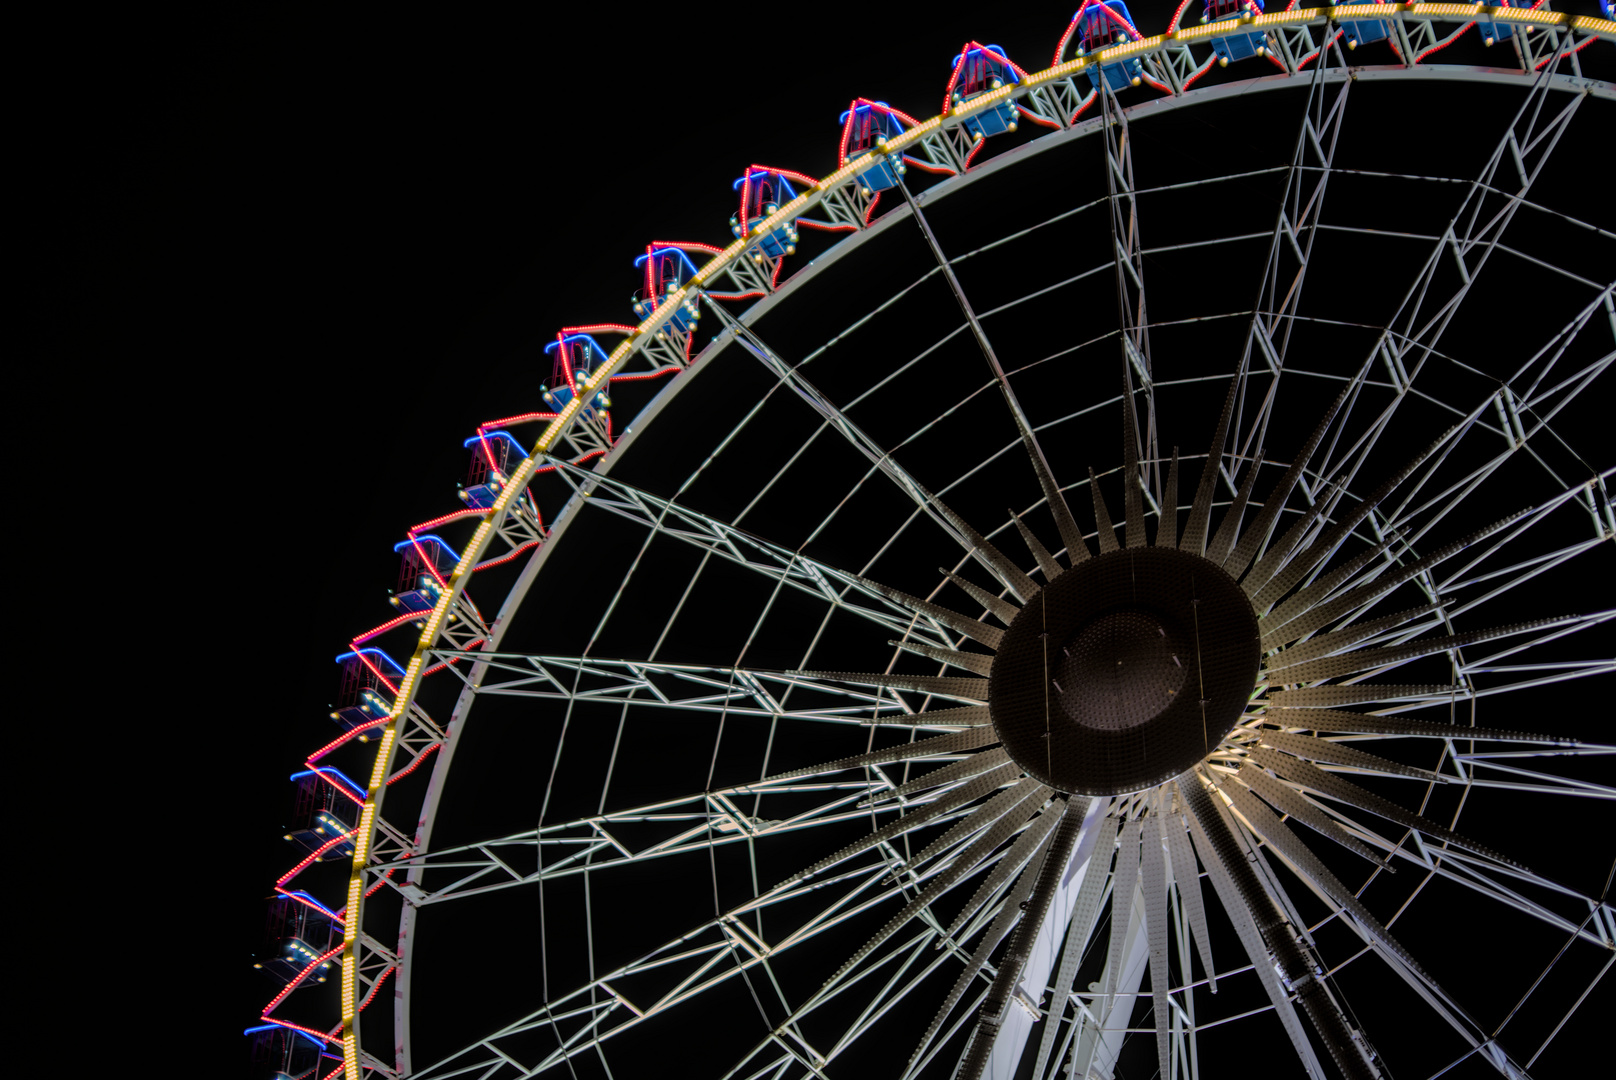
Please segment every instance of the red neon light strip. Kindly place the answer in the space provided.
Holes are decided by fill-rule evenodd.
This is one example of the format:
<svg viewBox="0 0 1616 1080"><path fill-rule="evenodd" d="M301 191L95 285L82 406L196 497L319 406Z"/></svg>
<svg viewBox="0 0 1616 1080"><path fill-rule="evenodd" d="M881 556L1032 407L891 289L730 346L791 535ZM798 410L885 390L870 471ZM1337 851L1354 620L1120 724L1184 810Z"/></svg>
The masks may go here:
<svg viewBox="0 0 1616 1080"><path fill-rule="evenodd" d="M1022 116L1029 120L1042 126L1057 129L1061 126L1056 122L1048 120L1034 113L1019 105L1014 106Z"/></svg>
<svg viewBox="0 0 1616 1080"><path fill-rule="evenodd" d="M795 171L762 165L754 164L747 169L749 175L753 172L764 172L771 173L797 181L811 188L819 183L817 179Z"/></svg>
<svg viewBox="0 0 1616 1080"><path fill-rule="evenodd" d="M1191 0L1183 0L1175 11L1169 24L1167 32L1170 34L1177 30L1182 14L1188 6Z"/></svg>
<svg viewBox="0 0 1616 1080"><path fill-rule="evenodd" d="M320 1040L327 1044L338 1043L331 1033L324 1032L288 1021L272 1017L264 1014L260 1019L266 1022L302 1032Z"/></svg>
<svg viewBox="0 0 1616 1080"><path fill-rule="evenodd" d="M352 729L337 739L327 744L309 756L306 762L310 768L314 768L314 763L331 752L363 732L373 728L388 723L389 717L383 717Z"/></svg>
<svg viewBox="0 0 1616 1080"><path fill-rule="evenodd" d="M263 1010L264 1019L269 1019L268 1014L289 995L292 991L296 989L315 967L325 962L342 951L344 946L340 945L312 961L293 978L287 985Z"/></svg>
<svg viewBox="0 0 1616 1080"><path fill-rule="evenodd" d="M276 886L283 886L293 879L300 872L319 858L327 851L338 844L349 838L348 833L335 837L317 849L291 870L275 882Z"/></svg>
<svg viewBox="0 0 1616 1080"><path fill-rule="evenodd" d="M342 793L357 805L363 806L364 799L356 796L348 789L339 782L325 775L323 770L317 768L312 770L315 774Z"/></svg>
<svg viewBox="0 0 1616 1080"><path fill-rule="evenodd" d="M555 419L558 414L551 412L531 412L486 422L479 427L479 435L486 433L489 429L500 428L512 424L543 420L547 421Z"/></svg>
<svg viewBox="0 0 1616 1080"><path fill-rule="evenodd" d="M409 766L386 781L386 785L390 785L413 772L425 759L430 753L441 748L441 742L434 742L420 752Z"/></svg>
<svg viewBox="0 0 1616 1080"><path fill-rule="evenodd" d="M1566 56L1579 52L1593 42L1597 38L1589 37L1575 48L1559 52L1538 62L1534 67L1534 71L1541 70L1545 65L1558 60Z"/></svg>
<svg viewBox="0 0 1616 1080"><path fill-rule="evenodd" d="M429 557L415 537L411 534L409 541L412 547L420 556L423 563L440 586L447 590L449 586L436 567L435 560ZM472 511L478 513L482 513L485 511Z"/></svg>
<svg viewBox="0 0 1616 1080"><path fill-rule="evenodd" d="M1476 22L1473 20L1466 23L1444 40L1415 55L1413 63L1420 63L1424 58L1437 52L1452 44L1462 36L1471 27L1476 26Z"/></svg>
<svg viewBox="0 0 1616 1080"><path fill-rule="evenodd" d="M1187 91L1194 83L1208 72L1215 65L1217 57L1215 55L1211 57L1183 83L1183 89Z"/></svg>
<svg viewBox="0 0 1616 1080"><path fill-rule="evenodd" d="M1051 66L1060 64L1068 43L1078 24L1079 16L1074 16L1060 40L1057 46Z"/></svg>
<svg viewBox="0 0 1616 1080"><path fill-rule="evenodd" d="M722 254L723 249L703 243L697 242L671 241L653 241L651 248L674 248L686 251L697 251L714 255Z"/></svg>
<svg viewBox="0 0 1616 1080"><path fill-rule="evenodd" d="M339 1064L334 1070L327 1074L322 1080L336 1080L345 1070L346 1062Z"/></svg>
<svg viewBox="0 0 1616 1080"><path fill-rule="evenodd" d="M676 365L670 365L647 372L611 376L609 380L611 383L643 380L661 377L668 374L676 373L681 369Z"/></svg>
<svg viewBox="0 0 1616 1080"><path fill-rule="evenodd" d="M385 871L380 877L363 895L368 898L376 892L391 879L391 877L397 868L395 867Z"/></svg>
<svg viewBox="0 0 1616 1080"><path fill-rule="evenodd" d="M485 569L502 564L513 559L523 551L543 542L543 537L525 542L504 555L478 564L474 568L474 572L479 572Z"/></svg>
<svg viewBox="0 0 1616 1080"><path fill-rule="evenodd" d="M354 638L351 643L357 653L359 645L399 626L412 620L422 620L428 613L423 612L415 612L401 615Z"/></svg>
<svg viewBox="0 0 1616 1080"><path fill-rule="evenodd" d="M606 450L595 450L580 456L571 463L575 465L580 464L586 461L604 454ZM551 465L534 468L535 473L554 471L557 466ZM743 294L761 296L765 294L758 292L751 294Z"/></svg>
<svg viewBox="0 0 1616 1080"><path fill-rule="evenodd" d="M363 664L396 696L398 691L396 686L385 676L375 666L362 651L355 654Z"/></svg>
<svg viewBox="0 0 1616 1080"><path fill-rule="evenodd" d="M395 969L396 965L389 965L374 982L372 987L355 1012L362 1012L372 1001L384 982Z"/></svg>
<svg viewBox="0 0 1616 1080"><path fill-rule="evenodd" d="M458 662L459 658L453 658L426 669L422 675L422 679ZM478 638L468 644L467 649L470 650L483 643L484 638Z"/></svg>
<svg viewBox="0 0 1616 1080"><path fill-rule="evenodd" d="M1073 123L1098 99L1098 90L1092 90L1073 114L1071 119Z"/></svg>
<svg viewBox="0 0 1616 1080"><path fill-rule="evenodd" d="M617 333L625 335L633 335L638 328L619 324L593 324L593 325L562 328L561 333L567 335L576 334ZM716 254L718 249L714 249Z"/></svg>
<svg viewBox="0 0 1616 1080"><path fill-rule="evenodd" d="M416 525L409 530L411 540L415 538L414 534L420 531L436 527L464 517L486 514L486 510L480 509L461 509ZM486 443L486 437L482 440Z"/></svg>

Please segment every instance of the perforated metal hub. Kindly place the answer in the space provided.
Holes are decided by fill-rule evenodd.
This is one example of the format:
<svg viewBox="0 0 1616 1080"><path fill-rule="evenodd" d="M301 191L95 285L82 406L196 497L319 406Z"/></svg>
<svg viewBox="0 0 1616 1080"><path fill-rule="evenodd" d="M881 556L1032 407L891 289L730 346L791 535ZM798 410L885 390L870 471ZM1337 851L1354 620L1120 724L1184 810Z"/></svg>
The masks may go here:
<svg viewBox="0 0 1616 1080"><path fill-rule="evenodd" d="M1218 565L1172 548L1131 548L1093 558L1065 572L1027 603L1004 635L990 672L989 701L994 727L1007 751L1030 775L1062 791L1087 795L1111 795L1140 790L1179 775L1204 757L1236 724L1253 689L1261 658L1256 616L1240 587Z"/></svg>

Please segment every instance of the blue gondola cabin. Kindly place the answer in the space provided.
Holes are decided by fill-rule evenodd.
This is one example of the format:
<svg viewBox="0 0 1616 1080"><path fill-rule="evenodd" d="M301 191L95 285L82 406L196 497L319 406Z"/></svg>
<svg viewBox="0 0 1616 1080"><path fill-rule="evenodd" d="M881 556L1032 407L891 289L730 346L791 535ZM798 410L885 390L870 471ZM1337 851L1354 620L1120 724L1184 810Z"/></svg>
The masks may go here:
<svg viewBox="0 0 1616 1080"><path fill-rule="evenodd" d="M885 103L858 99L838 118L843 128L839 163L843 165L874 154L878 161L859 176L860 192L866 197L897 186L899 179L907 170L901 157L889 158L883 153L887 142L902 133L905 129L897 114Z"/></svg>
<svg viewBox="0 0 1616 1080"><path fill-rule="evenodd" d="M393 706L393 694L388 679L396 685L403 673L387 654L378 649L369 648L344 653L336 658L341 674L335 707L330 716L345 732L361 728L370 729L376 722L390 716ZM360 741L368 741L368 736L360 734Z"/></svg>
<svg viewBox="0 0 1616 1080"><path fill-rule="evenodd" d="M330 948L334 936L334 921L330 912L306 893L276 896L270 904L266 928L266 951L253 966L281 985L286 985L307 971L298 988L317 985L336 973L333 961L319 960Z"/></svg>
<svg viewBox="0 0 1616 1080"><path fill-rule="evenodd" d="M1221 67L1233 61L1266 56L1269 43L1265 33L1253 31L1248 33L1229 34L1212 40L1212 48ZM1235 22L1245 15L1255 16L1263 13L1263 0L1205 0L1202 21L1208 23Z"/></svg>
<svg viewBox="0 0 1616 1080"><path fill-rule="evenodd" d="M637 257L634 265L642 271L644 284L632 299L632 309L637 318L643 320L649 317L674 293L685 287L698 271L686 253L679 247L648 245L644 255ZM665 339L668 334L683 336L693 330L702 316L696 296L688 295L658 332L659 337Z"/></svg>
<svg viewBox="0 0 1616 1080"><path fill-rule="evenodd" d="M975 99L1020 81L1020 75L1003 50L997 45L982 46L972 42L953 62L953 72L950 82L947 111L953 113ZM1007 99L992 108L973 114L965 119L962 126L975 140L1016 130L1019 114L1013 102Z"/></svg>
<svg viewBox="0 0 1616 1080"><path fill-rule="evenodd" d="M540 393L548 408L559 414L574 400L578 380L586 378L597 363L608 355L588 334L559 334L556 341L545 346L546 353L553 355L552 375L549 383ZM581 418L587 421L597 420L597 410L603 413L611 404L604 390L596 392L580 411Z"/></svg>
<svg viewBox="0 0 1616 1080"><path fill-rule="evenodd" d="M473 508L484 509L491 507L498 498L515 466L527 458L527 453L507 431L496 430L466 439L463 445L473 451L466 484L460 492L460 498Z"/></svg>
<svg viewBox="0 0 1616 1080"><path fill-rule="evenodd" d="M1361 45L1388 39L1392 31L1390 21L1382 19L1373 19L1337 18L1337 22L1343 32L1344 42L1349 50L1354 49ZM1344 0L1343 6L1358 6L1369 7L1378 6L1383 0Z"/></svg>
<svg viewBox="0 0 1616 1080"><path fill-rule="evenodd" d="M333 768L297 772L291 778L297 785L293 814L294 828L284 836L320 861L350 859L355 849L353 830L358 817L358 799L363 799L364 791Z"/></svg>
<svg viewBox="0 0 1616 1080"><path fill-rule="evenodd" d="M1140 40L1141 36L1135 27L1127 6L1119 0L1086 0L1074 16L1078 31L1077 56L1088 56L1117 44ZM1087 73L1092 86L1097 90L1101 87L1101 77L1114 92L1140 84L1143 79L1143 68L1139 58L1133 57L1088 68Z"/></svg>
<svg viewBox="0 0 1616 1080"><path fill-rule="evenodd" d="M732 188L740 194L740 211L729 220L734 236L753 238L755 246L750 250L754 261L760 263L767 259L779 259L795 253L798 234L796 221L786 221L765 232L754 234L763 221L778 212L780 206L796 197L796 193L786 178L777 171L765 169L751 169L734 183Z"/></svg>

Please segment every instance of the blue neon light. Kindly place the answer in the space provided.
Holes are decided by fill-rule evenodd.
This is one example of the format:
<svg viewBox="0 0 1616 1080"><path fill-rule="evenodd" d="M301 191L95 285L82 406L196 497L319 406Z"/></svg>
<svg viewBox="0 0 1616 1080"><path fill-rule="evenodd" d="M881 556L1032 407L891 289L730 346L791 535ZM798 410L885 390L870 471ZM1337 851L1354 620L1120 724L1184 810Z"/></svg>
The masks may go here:
<svg viewBox="0 0 1616 1080"><path fill-rule="evenodd" d="M739 190L747 180L773 176L788 197L792 199L796 198L796 193L786 178L777 172L759 171L746 174L741 178L735 181L732 186L732 190Z"/></svg>
<svg viewBox="0 0 1616 1080"><path fill-rule="evenodd" d="M243 1035L251 1035L270 1030L282 1030L291 1032L308 1040L323 1052L325 1047L325 1042L314 1037L298 1029L279 1024L268 1024L243 1030Z"/></svg>
<svg viewBox="0 0 1616 1080"><path fill-rule="evenodd" d="M365 796L366 790L336 769L329 767L321 767L316 769L305 770L292 774L288 779L295 781L307 776L330 773L361 797Z"/></svg>
<svg viewBox="0 0 1616 1080"><path fill-rule="evenodd" d="M474 436L465 440L462 446L469 448L485 439L493 440L505 440L524 460L527 456L527 451L507 432L502 430L487 432L485 436Z"/></svg>
<svg viewBox="0 0 1616 1080"><path fill-rule="evenodd" d="M300 890L286 894L290 896L299 898L316 908L330 917L333 921L337 921L339 918L335 912L321 904L306 892Z"/></svg>
<svg viewBox="0 0 1616 1080"><path fill-rule="evenodd" d="M416 537L414 541L407 540L394 545L393 549L395 553L419 543L430 541L438 544L449 554L453 557L456 562L460 561L460 556L444 541L438 536L431 534Z"/></svg>
<svg viewBox="0 0 1616 1080"><path fill-rule="evenodd" d="M844 111L838 118L838 124L845 123L850 112L857 112L861 114L869 111L874 105L890 111L891 107L887 102L875 102L857 106L856 109Z"/></svg>
<svg viewBox="0 0 1616 1080"><path fill-rule="evenodd" d="M544 351L547 355L559 348L563 341L568 344L580 341L586 342L590 347L603 353L607 353L594 338L587 334L577 334L567 336L560 341L553 341L544 346ZM640 265L637 260L636 265Z"/></svg>
<svg viewBox="0 0 1616 1080"><path fill-rule="evenodd" d="M370 655L382 659L400 675L404 675L404 670L400 665L384 652L375 648L367 648L359 650L346 652L337 656L334 662L341 663L351 658L355 658L362 655Z"/></svg>
<svg viewBox="0 0 1616 1080"><path fill-rule="evenodd" d="M693 275L697 269L686 253L678 248L668 247L653 250L636 258L633 265L637 268L641 267L648 258L665 254L676 254ZM755 175L767 175L759 173Z"/></svg>

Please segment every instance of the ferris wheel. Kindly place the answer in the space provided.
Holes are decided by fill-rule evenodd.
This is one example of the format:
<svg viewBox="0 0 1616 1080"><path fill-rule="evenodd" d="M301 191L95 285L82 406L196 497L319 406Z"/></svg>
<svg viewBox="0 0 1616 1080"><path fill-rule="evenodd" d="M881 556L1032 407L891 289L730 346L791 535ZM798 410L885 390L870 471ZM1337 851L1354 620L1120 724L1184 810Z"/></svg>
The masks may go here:
<svg viewBox="0 0 1616 1080"><path fill-rule="evenodd" d="M1369 3L1268 12L1258 0L1186 2L1154 37L1119 0L1083 0L1041 70L976 40L940 67L941 113L927 119L860 97L840 115L839 168L822 179L767 163L739 171L727 245L635 238L633 322L568 325L545 347L545 387L472 433L458 503L404 535L391 616L341 650L333 735L295 773L298 856L274 885L272 997L251 1032L262 1062L285 1077L619 1076L651 1068L738 1078L1219 1076L1248 1057L1281 1076L1526 1075L1585 1012L1616 951L1607 724L1587 704L1613 672L1611 442L1599 405L1616 352L1616 237L1606 190L1586 194L1568 148L1611 128L1616 23L1530 7ZM1380 148L1384 104L1413 99L1482 115L1472 160ZM1484 975L1497 948L1532 957L1524 981Z"/></svg>

